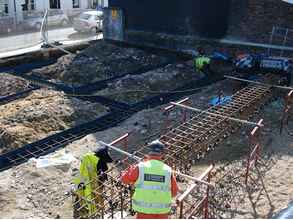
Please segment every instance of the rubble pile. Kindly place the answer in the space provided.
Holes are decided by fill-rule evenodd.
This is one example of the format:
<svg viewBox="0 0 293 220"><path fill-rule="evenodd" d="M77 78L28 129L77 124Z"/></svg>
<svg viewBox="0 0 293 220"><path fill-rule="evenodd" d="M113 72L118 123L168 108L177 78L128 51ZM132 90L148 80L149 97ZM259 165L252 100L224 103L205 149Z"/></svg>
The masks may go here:
<svg viewBox="0 0 293 220"><path fill-rule="evenodd" d="M55 64L31 71L31 74L52 79L52 81L63 82L68 84L81 85L86 84L105 79L115 76L136 71L144 67L156 66L161 63L165 63L168 59L165 57L145 52L145 51L133 48L126 48L117 46L103 41L99 41L76 55L67 55L60 57Z"/></svg>
<svg viewBox="0 0 293 220"><path fill-rule="evenodd" d="M191 62L184 62L186 63L174 64L168 64L167 66L138 75L128 75L124 77L113 82L109 83L107 88L96 93L98 95L104 96L120 101L130 103L134 103L142 100L147 97L158 95L160 91L162 92L171 91L183 86L204 76L197 72L195 72Z"/></svg>
<svg viewBox="0 0 293 220"><path fill-rule="evenodd" d="M82 101L78 99L66 97L64 93L43 89L41 89L34 92L22 100L19 100L0 106L0 153L2 153L22 146L23 145L46 137L57 132L88 121L93 120L97 117L106 112L106 108L99 104Z"/></svg>
<svg viewBox="0 0 293 220"><path fill-rule="evenodd" d="M6 96L10 95L23 91L29 86L29 82L21 78L5 73L1 73L0 78L0 97L2 96Z"/></svg>

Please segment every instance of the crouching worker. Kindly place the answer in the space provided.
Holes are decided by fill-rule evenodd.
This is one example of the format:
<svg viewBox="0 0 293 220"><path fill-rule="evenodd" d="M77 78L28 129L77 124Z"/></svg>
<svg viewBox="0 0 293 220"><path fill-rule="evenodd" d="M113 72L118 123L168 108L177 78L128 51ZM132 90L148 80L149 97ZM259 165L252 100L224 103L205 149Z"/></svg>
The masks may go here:
<svg viewBox="0 0 293 220"><path fill-rule="evenodd" d="M154 141L149 145L150 149L150 153L143 159L145 160L135 165L130 167L122 173L122 181L124 184L133 185L135 189L132 199L132 205L133 209L137 214L136 218L141 219L165 219L169 216L171 209L172 197L176 196L178 189L175 177L172 173L172 169L167 165L161 161L163 156L163 152L164 146L160 141Z"/></svg>
<svg viewBox="0 0 293 220"><path fill-rule="evenodd" d="M113 161L108 152L108 147L103 147L98 149L94 152L89 152L82 156L79 172L79 177L74 179L74 183L76 187L75 195L74 208L75 214L74 212L75 217L82 218L98 217L96 215L97 209L97 205L103 205L103 201L101 195L102 186L101 183L107 179L107 175L105 173L108 169L107 164L113 162Z"/></svg>
<svg viewBox="0 0 293 220"><path fill-rule="evenodd" d="M202 72L206 74L206 75L210 75L210 65L211 59L209 57L205 56L200 56L194 59L194 64L196 71Z"/></svg>

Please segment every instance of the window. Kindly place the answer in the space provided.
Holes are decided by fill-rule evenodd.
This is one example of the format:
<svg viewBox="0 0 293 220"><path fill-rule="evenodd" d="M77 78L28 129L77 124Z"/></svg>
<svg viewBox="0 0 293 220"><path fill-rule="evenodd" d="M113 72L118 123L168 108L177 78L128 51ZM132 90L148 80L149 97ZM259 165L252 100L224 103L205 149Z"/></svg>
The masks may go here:
<svg viewBox="0 0 293 220"><path fill-rule="evenodd" d="M25 4L22 5L22 10L24 11L28 11L35 10L35 0L25 0Z"/></svg>
<svg viewBox="0 0 293 220"><path fill-rule="evenodd" d="M79 0L72 0L73 4L73 8L79 8L80 6Z"/></svg>
<svg viewBox="0 0 293 220"><path fill-rule="evenodd" d="M8 4L5 4L4 6L4 10L5 14L8 14Z"/></svg>
<svg viewBox="0 0 293 220"><path fill-rule="evenodd" d="M0 0L0 16L7 16L8 14L8 1L6 0L2 1Z"/></svg>
<svg viewBox="0 0 293 220"><path fill-rule="evenodd" d="M50 0L50 8L53 9L60 9L60 0Z"/></svg>

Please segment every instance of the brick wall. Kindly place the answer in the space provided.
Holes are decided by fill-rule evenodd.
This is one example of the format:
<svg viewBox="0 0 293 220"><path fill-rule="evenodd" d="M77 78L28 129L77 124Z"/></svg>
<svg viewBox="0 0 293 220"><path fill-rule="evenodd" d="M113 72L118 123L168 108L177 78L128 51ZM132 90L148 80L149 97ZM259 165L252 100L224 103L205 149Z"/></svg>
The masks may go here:
<svg viewBox="0 0 293 220"><path fill-rule="evenodd" d="M232 38L263 43L268 43L271 30L274 25L285 27L293 29L293 5L284 2L280 0L232 0L231 6L229 22L229 26L228 30L227 35Z"/></svg>

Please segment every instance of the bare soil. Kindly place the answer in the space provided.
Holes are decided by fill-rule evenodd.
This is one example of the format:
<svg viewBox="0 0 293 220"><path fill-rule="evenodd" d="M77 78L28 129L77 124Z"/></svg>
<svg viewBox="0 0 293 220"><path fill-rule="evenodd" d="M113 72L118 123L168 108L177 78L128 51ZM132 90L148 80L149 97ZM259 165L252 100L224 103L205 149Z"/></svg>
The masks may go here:
<svg viewBox="0 0 293 220"><path fill-rule="evenodd" d="M63 82L67 84L80 85L87 84L106 79L123 74L137 71L143 67L157 66L158 64L165 63L168 59L167 57L153 54L138 49L122 47L103 41L98 41L84 50L74 55L66 55L59 58L55 64L38 69L36 69L30 73L35 75L52 79L52 81Z"/></svg>
<svg viewBox="0 0 293 220"><path fill-rule="evenodd" d="M47 167L37 169L33 161L23 164L0 173L0 214L1 218L53 218L57 217L66 218L72 218L71 198L68 192L70 191L72 178L77 174L80 159L83 154L98 147L98 141L109 142L127 132L131 132L131 136L129 141L130 147L129 151L136 149L136 146L143 144L155 138L155 135L152 139L145 138L160 130L163 121L165 117L161 112L162 106L155 108L142 111L137 113L130 118L119 125L101 132L89 135L82 139L74 142L58 152L62 151L73 154L77 160L68 165ZM266 144L263 150L263 154L271 154L274 159L274 163L268 169L263 179L264 183L274 209L268 202L266 194L262 192L260 197L253 195L249 198L245 191L240 191L249 199L244 200L241 204L237 204L237 210L234 210L234 206L225 212L226 217L253 218L266 217L270 217L287 205L289 201L293 199L292 184L293 171L292 138L288 134L279 135L278 119L281 117L282 102L277 101L265 107L263 112L253 120L264 118L266 123L266 128L264 131L264 139ZM201 161L192 168L193 174L198 174L208 167L212 162L216 162L216 168L228 163L231 167L238 166L239 162L246 160L249 149L247 146L247 132L250 128L246 128L233 135L220 145L203 160ZM211 97L217 96L219 88L225 88L227 82L223 81L205 88L199 93L192 96L193 105L202 108L206 108ZM174 113L171 118L178 120L179 116ZM229 89L224 94L230 95Z"/></svg>
<svg viewBox="0 0 293 220"><path fill-rule="evenodd" d="M91 120L93 120L105 113L107 109L103 106L99 104L82 101L76 98L66 97L64 93L45 89L41 89L35 91L30 95L23 99L14 101L0 106L0 154L22 146L29 143L36 141L63 130Z"/></svg>
<svg viewBox="0 0 293 220"><path fill-rule="evenodd" d="M203 74L196 72L193 67L192 62L181 62L183 63L171 64L167 65L167 66L138 75L128 75L124 77L113 82L109 83L107 88L96 93L98 95L105 96L112 99L123 102L129 103L133 103L141 101L147 97L151 97L160 94L160 92L165 92L175 90L189 83L194 82L204 76Z"/></svg>
<svg viewBox="0 0 293 220"><path fill-rule="evenodd" d="M29 82L21 78L13 76L9 74L5 73L1 73L0 76L0 97L2 96L6 96L14 94L25 90L29 86Z"/></svg>

